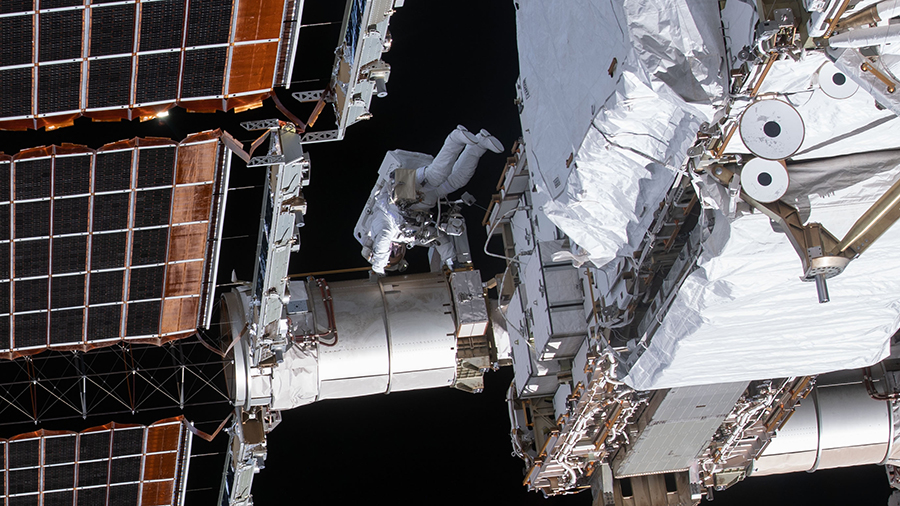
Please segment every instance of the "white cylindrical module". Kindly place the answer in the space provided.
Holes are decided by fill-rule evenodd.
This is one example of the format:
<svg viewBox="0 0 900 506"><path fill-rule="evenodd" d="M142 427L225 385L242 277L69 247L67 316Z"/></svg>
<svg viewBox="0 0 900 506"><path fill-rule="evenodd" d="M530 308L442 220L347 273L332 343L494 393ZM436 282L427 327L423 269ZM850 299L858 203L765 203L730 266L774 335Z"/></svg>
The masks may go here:
<svg viewBox="0 0 900 506"><path fill-rule="evenodd" d="M756 156L770 160L780 160L792 156L801 146L805 136L805 129L802 118L797 110L789 104L780 100L757 100L748 107L741 116L739 123L739 132L746 147Z"/></svg>
<svg viewBox="0 0 900 506"><path fill-rule="evenodd" d="M758 202L769 203L778 200L785 194L789 185L789 178L786 166L783 161L777 161L755 158L745 164L741 173L741 186L746 194Z"/></svg>
<svg viewBox="0 0 900 506"><path fill-rule="evenodd" d="M871 399L863 383L860 370L819 376L820 382L802 403L758 459L753 464L752 476L767 475L870 464L880 464L887 458L893 436L892 417L890 402Z"/></svg>
<svg viewBox="0 0 900 506"><path fill-rule="evenodd" d="M445 277L438 273L380 278L375 281L363 280L330 283L338 341L334 346L318 345L319 399L339 398L452 385L456 372L456 330L449 286Z"/></svg>
<svg viewBox="0 0 900 506"><path fill-rule="evenodd" d="M839 48L856 48L896 43L900 40L900 25L896 24L892 24L882 26L859 28L838 34L831 37L828 42L830 47Z"/></svg>
<svg viewBox="0 0 900 506"><path fill-rule="evenodd" d="M817 77L818 83L822 91L831 98L838 99L845 99L854 95L859 88L859 85L839 69L832 62L827 62L818 70Z"/></svg>
<svg viewBox="0 0 900 506"><path fill-rule="evenodd" d="M234 405L246 407L267 404L274 409L288 409L324 399L342 398L453 385L456 379L457 363L457 325L449 283L442 273L425 274L339 282L324 284L294 282L291 289L292 303L287 305L284 322L294 343L278 358L254 348L278 340L278 336L269 334L250 323L251 291L244 285L222 295L223 334L241 337L230 348L225 374ZM280 327L268 331L282 332Z"/></svg>

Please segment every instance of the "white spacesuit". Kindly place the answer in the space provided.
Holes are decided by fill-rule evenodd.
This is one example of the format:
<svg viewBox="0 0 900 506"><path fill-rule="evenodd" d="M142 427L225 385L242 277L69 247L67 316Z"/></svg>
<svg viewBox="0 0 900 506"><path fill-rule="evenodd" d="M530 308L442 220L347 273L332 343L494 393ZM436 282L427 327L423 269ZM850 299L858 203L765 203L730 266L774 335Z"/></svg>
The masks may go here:
<svg viewBox="0 0 900 506"><path fill-rule="evenodd" d="M416 188L419 201L401 209L393 197L391 184L384 184L374 196L374 206L366 211L372 213L368 234L372 241L370 248L364 243L363 253L376 273L383 274L390 263L393 245L405 244L409 246L424 245L435 247L443 262L451 267L455 252L451 238L441 230L433 229L423 231L421 224L410 219L412 213L425 213L436 205L440 199L465 185L473 176L480 157L488 150L498 153L503 150L502 144L485 129L474 135L463 127L459 126L447 136L440 151L428 165L417 168L415 175ZM423 236L428 238L423 243Z"/></svg>

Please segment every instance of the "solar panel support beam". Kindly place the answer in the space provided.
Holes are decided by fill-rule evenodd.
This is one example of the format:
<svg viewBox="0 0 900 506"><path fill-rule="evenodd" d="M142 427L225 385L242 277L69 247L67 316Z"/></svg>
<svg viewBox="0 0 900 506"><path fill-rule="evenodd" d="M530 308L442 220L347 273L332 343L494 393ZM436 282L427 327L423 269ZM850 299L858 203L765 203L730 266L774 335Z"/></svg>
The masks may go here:
<svg viewBox="0 0 900 506"><path fill-rule="evenodd" d="M279 128L280 124L279 120L275 119L266 119L264 120L258 120L241 122L240 124L245 130L249 131L253 131L266 130L274 128Z"/></svg>

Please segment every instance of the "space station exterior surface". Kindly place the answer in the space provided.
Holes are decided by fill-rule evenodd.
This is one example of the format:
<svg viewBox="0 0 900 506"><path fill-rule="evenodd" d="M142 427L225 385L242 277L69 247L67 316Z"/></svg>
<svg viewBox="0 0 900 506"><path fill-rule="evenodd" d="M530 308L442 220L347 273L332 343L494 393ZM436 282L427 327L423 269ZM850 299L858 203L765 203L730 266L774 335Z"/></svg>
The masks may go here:
<svg viewBox="0 0 900 506"><path fill-rule="evenodd" d="M370 117L369 102L385 94L390 68L379 56L392 44L387 21L403 0L348 0L329 87L295 94L298 101L317 103L309 121L259 120L241 126L261 133L250 149L222 131L200 132L180 142L156 139L125 141L94 150L68 145L29 150L0 161L0 266L0 369L16 372L3 387L20 424L102 413L134 414L143 406L138 391L161 396L171 409L225 407L224 421L210 436L183 416L147 424L103 425L80 432L38 430L0 441L7 455L2 470L7 502L120 498L134 504L182 504L194 435L210 440L224 427L228 436L216 504L250 506L254 476L266 466L267 434L280 424L282 411L322 400L446 386L477 394L488 371L507 365L515 370L507 395L512 450L525 464L525 487L551 496L591 490L594 504L605 506L695 504L748 477L873 463L886 465L891 486L900 486L900 358L897 253L900 237L900 139L894 133L897 102L896 1L701 1L574 0L562 6L535 1L516 1L520 72L516 87L523 137L512 148L484 221L487 253L506 260L506 270L482 281L459 208L474 199L441 197L407 214L404 224L429 251L429 272L330 282L324 274L291 275L287 267L300 246L311 167L305 144L342 139L347 126ZM251 108L277 85L288 86L302 2L272 0L205 3L169 1L11 10L0 15L3 32L33 43L34 52L0 48L0 69L16 95L0 109L0 129L59 127L82 115L102 120L152 116L175 104L198 110ZM210 327L228 172L238 162L265 170L253 279L237 280L220 297L221 340L212 343L196 330ZM426 199L415 172L434 161L429 154L390 150L353 234L365 248L376 195L405 213ZM141 84L150 63L171 59L175 87L149 101ZM327 102L335 108L335 131L307 131ZM149 28L161 19L182 23L181 41ZM453 243L449 263L432 241L437 237ZM183 378L210 394L201 403ZM97 69L118 64L122 80ZM243 51L266 69L240 64ZM399 271L404 249L390 250ZM68 29L28 31L48 23Z"/></svg>
<svg viewBox="0 0 900 506"><path fill-rule="evenodd" d="M520 69L517 92L523 137L512 150L483 223L489 236L500 236L508 269L495 277L499 300L492 327L501 363L511 362L516 374L508 393L513 451L526 462L526 487L550 496L592 489L595 505L695 504L749 476L868 464L886 464L891 483L896 487L896 339L900 321L897 271L900 162L896 130L896 48L888 20L899 14L897 2L693 2L585 1L561 9L538 2L516 2Z"/></svg>

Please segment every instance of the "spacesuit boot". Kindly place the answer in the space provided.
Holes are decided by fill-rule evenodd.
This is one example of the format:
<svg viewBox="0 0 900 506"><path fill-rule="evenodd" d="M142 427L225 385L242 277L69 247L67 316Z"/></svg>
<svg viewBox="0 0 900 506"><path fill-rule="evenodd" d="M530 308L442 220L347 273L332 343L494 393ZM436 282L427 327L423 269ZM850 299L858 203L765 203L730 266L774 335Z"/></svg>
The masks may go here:
<svg viewBox="0 0 900 506"><path fill-rule="evenodd" d="M473 134L469 132L467 128L462 125L457 125L456 129L451 132L448 136L448 140L451 140L456 143L461 143L470 145L478 142L477 134Z"/></svg>
<svg viewBox="0 0 900 506"><path fill-rule="evenodd" d="M498 153L502 152L503 146L497 138L493 136L485 129L482 129L476 136L476 144L483 149Z"/></svg>

